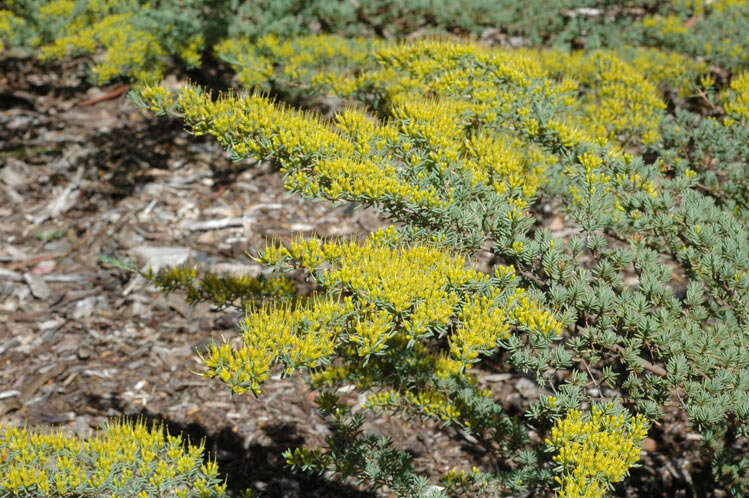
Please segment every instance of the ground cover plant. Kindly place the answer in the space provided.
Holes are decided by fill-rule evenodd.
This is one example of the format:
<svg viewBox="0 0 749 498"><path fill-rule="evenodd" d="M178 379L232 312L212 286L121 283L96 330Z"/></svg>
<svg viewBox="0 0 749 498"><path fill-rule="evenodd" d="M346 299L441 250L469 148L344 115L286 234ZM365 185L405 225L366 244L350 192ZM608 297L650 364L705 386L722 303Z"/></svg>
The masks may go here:
<svg viewBox="0 0 749 498"><path fill-rule="evenodd" d="M26 430L6 427L1 436L4 460L17 458L21 465L8 465L1 484L4 494L13 494L72 496L101 496L115 489L124 496L225 496L225 486L217 477L218 470L215 463L202 461L202 448L188 445L184 449L181 437L166 435L162 428L148 428L140 421L133 425L122 422L115 422L103 428L101 433L86 441L58 433L34 434Z"/></svg>
<svg viewBox="0 0 749 498"><path fill-rule="evenodd" d="M385 40L385 24L402 36L415 29L387 18L396 11L386 2L296 5L293 1L265 12L276 16L273 30L254 30L247 19L257 15L250 5L206 6L237 11L236 20L202 50L234 69L236 90L220 95L193 83L174 89L157 82L167 64L162 57L194 42L173 42L170 33L154 31L154 70L141 70L144 61L117 61L104 70L109 55L127 51L96 34L89 51L100 55L92 72L102 80L122 74L137 80L133 100L156 115L179 118L192 135L212 135L235 160L254 158L277 165L287 190L309 199L375 207L393 224L360 240L297 238L287 245L273 241L249 255L278 274L275 279L224 278L186 266L141 274L165 292L184 290L189 300L237 307L245 313L236 336L216 342L200 355L203 376L225 384L234 393L262 397L264 384L272 374L304 376L333 432L322 447L289 449L284 456L291 469L347 479L400 496L468 496L525 493L594 497L616 492L640 458L640 446L649 431L676 413L686 418L713 470L707 487L740 496L749 492L747 424L749 417L749 244L747 195L749 98L746 2L680 2L553 5L546 10L556 21L544 25L499 3L494 30L523 38L525 47L493 47L474 39ZM382 413L416 422L433 420L480 445L486 457L477 465L470 461L432 483L412 469L412 456L391 440L362 432L365 416ZM477 381L477 373L486 364L530 377L545 394L514 412ZM478 33L470 1L453 25L447 4L406 3L401 7L434 30ZM555 204L576 229L566 238L555 238L538 222L540 200ZM10 445L2 464L20 475L36 461L20 448ZM83 47L63 32L49 35L42 56L64 54L49 47ZM5 494L43 490L35 479L0 482ZM357 37L340 24L352 15L379 37ZM320 28L345 34L309 34L297 28L299 18L320 20ZM366 397L360 406L350 406L337 393L352 384ZM316 100L334 98L343 104L329 116L310 110ZM5 13L5 33L20 33L18 10ZM285 274L301 276L311 292L297 295ZM488 270L478 268L478 255L488 258ZM198 57L179 56L197 66Z"/></svg>

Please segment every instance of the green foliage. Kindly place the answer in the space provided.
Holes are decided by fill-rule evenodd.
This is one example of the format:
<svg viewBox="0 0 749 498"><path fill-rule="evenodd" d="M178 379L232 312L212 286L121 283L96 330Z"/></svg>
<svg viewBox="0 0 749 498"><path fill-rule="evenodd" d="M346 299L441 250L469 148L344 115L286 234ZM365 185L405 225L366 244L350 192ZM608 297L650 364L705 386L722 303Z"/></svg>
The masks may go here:
<svg viewBox="0 0 749 498"><path fill-rule="evenodd" d="M665 174L676 176L688 176L694 180L696 189L712 198L721 209L732 213L745 222L749 217L747 173L747 164L746 159L749 155L749 126L734 126L730 117L720 121L711 117L705 117L695 113L680 109L672 116L668 116L661 123L661 142L651 148L659 157L661 171Z"/></svg>
<svg viewBox="0 0 749 498"><path fill-rule="evenodd" d="M413 456L405 452L395 449L391 440L385 436L364 435L361 428L365 419L359 414L352 414L350 408L331 393L324 393L317 397L320 414L329 419L332 433L327 439L327 447L323 450L308 450L304 448L288 449L283 455L290 469L321 474L327 471L334 471L341 477L350 477L374 490L387 485L400 497L427 497L438 498L446 496L437 489L430 487L427 480L413 472L411 464Z"/></svg>
<svg viewBox="0 0 749 498"><path fill-rule="evenodd" d="M181 437L168 435L161 426L148 428L144 422L111 421L91 439L83 440L56 432L40 431L0 424L0 496L30 496L95 497L106 495L142 497L163 496L190 497L226 497L225 486L217 477L218 467L215 462L204 463L202 446L187 445Z"/></svg>
<svg viewBox="0 0 749 498"><path fill-rule="evenodd" d="M671 2L665 2L655 15L647 16L638 23L633 24L629 36L636 39L641 36L645 44L676 50L692 56L698 56L709 62L730 70L746 67L749 62L749 39L745 36L749 29L749 3L739 0L720 0L713 2L706 2L690 0L680 0Z"/></svg>

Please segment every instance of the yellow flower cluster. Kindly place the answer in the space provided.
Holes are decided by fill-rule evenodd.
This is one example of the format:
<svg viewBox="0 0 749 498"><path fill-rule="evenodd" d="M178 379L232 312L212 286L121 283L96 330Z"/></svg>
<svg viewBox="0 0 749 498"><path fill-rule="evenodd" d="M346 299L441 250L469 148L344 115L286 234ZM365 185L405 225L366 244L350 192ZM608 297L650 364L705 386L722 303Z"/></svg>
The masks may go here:
<svg viewBox="0 0 749 498"><path fill-rule="evenodd" d="M676 90L678 95L683 98L688 96L693 84L699 75L707 74L708 68L706 63L686 56L680 53L652 48L637 47L633 49L623 51L622 56L648 80L654 84L660 89L670 88Z"/></svg>
<svg viewBox="0 0 749 498"><path fill-rule="evenodd" d="M218 377L237 393L251 391L258 396L262 383L268 379L273 363L282 362L286 375L301 367L320 371L337 355L347 358L360 370L371 358L389 353L389 349L419 351L417 368L430 368L443 377L461 372L481 354L488 354L496 348L500 339L507 337L509 325L514 325L540 334L559 333L561 325L548 310L544 309L521 288L508 293L489 285L489 276L469 268L462 256L452 256L441 250L424 246L392 248L377 242L379 235L363 243L325 242L315 239L293 241L288 247L269 247L257 257L258 262L272 266L304 268L326 292L294 307L265 307L249 313L241 324L243 342L237 347L228 342L213 346L202 359L207 377ZM419 341L431 336L446 334L451 329L448 339L452 359L429 354ZM314 375L313 383L320 384L342 379L353 372L347 367L330 366ZM470 290L488 286L489 297Z"/></svg>
<svg viewBox="0 0 749 498"><path fill-rule="evenodd" d="M480 182L493 187L496 192L509 194L514 188L520 188L524 199L530 199L544 180L546 167L557 160L545 154L533 144L511 134L502 135L477 125L494 125L500 113L507 113L518 107L519 114L525 113L523 92L536 80L545 77L545 72L537 56L525 51L490 49L474 45L432 40L426 40L416 43L387 46L377 51L375 56L382 67L379 78L370 77L367 83L382 86L391 103L390 117L400 122L403 130L419 144L428 145L426 152L443 172L448 162L460 159L460 168L471 173L473 184ZM546 84L533 90L543 97L557 98L570 90L563 85L555 85L546 79ZM537 130L537 123L530 116L522 123L531 130Z"/></svg>
<svg viewBox="0 0 749 498"><path fill-rule="evenodd" d="M545 309L536 301L528 296L528 294L523 288L516 288L513 294L508 298L507 303L509 311L507 316L511 319L511 323L523 329L539 333L547 337L551 337L561 334L562 326L551 311Z"/></svg>
<svg viewBox="0 0 749 498"><path fill-rule="evenodd" d="M297 81L311 79L318 85L324 83L339 85L347 77L341 74L339 78L325 77L320 70L324 67L329 70L333 67L342 68L346 66L358 66L372 57L372 49L382 43L376 40L346 39L337 36L325 35L302 37L281 41L277 36L270 34L252 42L246 39L228 38L219 43L214 49L218 57L229 62L238 68L236 77L244 88L265 87L268 81L274 78L288 78ZM284 59L284 65L280 73L276 74L273 62L278 59Z"/></svg>
<svg viewBox="0 0 749 498"><path fill-rule="evenodd" d="M456 468L451 469L440 479L449 487L462 487L467 488L473 485L480 472L479 468L474 466L468 473L464 468L459 470Z"/></svg>
<svg viewBox="0 0 749 498"><path fill-rule="evenodd" d="M201 53L206 43L202 34L198 34L189 38L187 42L179 47L178 48L178 54L181 59L187 66L187 67L194 68L200 67L202 62L201 57Z"/></svg>
<svg viewBox="0 0 749 498"><path fill-rule="evenodd" d="M247 157L266 153L270 150L276 153L286 152L290 160L295 158L291 155L294 151L299 155L319 155L325 157L333 157L350 154L353 148L352 144L311 116L276 105L269 99L259 94L235 96L230 94L214 100L211 96L192 86L186 86L179 90L176 106L177 111L183 114L186 122L195 134L212 134L224 147L229 147L241 157ZM158 88L151 91L162 93Z"/></svg>
<svg viewBox="0 0 749 498"><path fill-rule="evenodd" d="M544 76L544 71L530 51L522 51L490 48L468 43L444 40L424 39L417 42L386 45L374 54L381 65L400 69L414 76L422 85L439 76L466 67L465 62L472 59L488 67L492 74L520 85L527 85L530 79ZM453 85L443 83L443 88L449 88L451 93L457 88ZM457 89L467 89L469 85L458 85ZM468 73L458 73L458 80Z"/></svg>
<svg viewBox="0 0 749 498"><path fill-rule="evenodd" d="M392 390L385 390L368 396L363 408L370 409L384 407L392 407L400 405L402 398L399 392Z"/></svg>
<svg viewBox="0 0 749 498"><path fill-rule="evenodd" d="M688 33L688 28L682 19L674 15L658 17L647 17L643 19L642 24L647 29L653 30L665 35L684 35Z"/></svg>
<svg viewBox="0 0 749 498"><path fill-rule="evenodd" d="M73 2L69 0L57 0L41 8L41 15L67 18L66 27L52 43L42 46L41 51L41 59L62 58L71 53L96 55L98 48L103 48L103 53L97 57L97 62L91 69L99 84L104 83L120 75L127 75L141 81L152 80L161 78L164 66L160 58L166 54L164 49L152 33L134 28L132 21L133 12L123 12L123 2L119 0L107 0L100 2L88 2L86 11L82 14L73 15ZM115 10L122 13L109 13Z"/></svg>
<svg viewBox="0 0 749 498"><path fill-rule="evenodd" d="M382 147L392 130L384 126L382 130L362 134L366 127L356 132L348 126L360 126L363 115L355 119L355 111L351 110L338 119L338 131L327 126L314 117L276 105L268 99L258 94L222 97L215 101L194 87L185 87L180 90L176 104L176 110L182 114L194 133L215 135L222 145L228 148L238 157L275 158L282 166L282 170L287 173L286 186L312 196L324 196L333 200L344 198L358 200L404 202L429 208L439 208L445 205L434 188L420 188L400 179L393 158L380 155L361 156L370 150L370 142L350 140L343 134L354 135L353 139L370 140ZM163 96L165 90L155 87L146 86L140 95L148 107L167 113L169 104Z"/></svg>
<svg viewBox="0 0 749 498"><path fill-rule="evenodd" d="M56 17L66 17L72 14L75 3L73 0L55 0L40 7L39 12L42 19L51 20Z"/></svg>
<svg viewBox="0 0 749 498"><path fill-rule="evenodd" d="M369 315L375 314L378 318L367 326L358 325L359 329L352 331L351 340L358 345L358 355L366 356L380 351L391 334L395 323L401 324L401 333L412 342L448 325L459 301L456 289L467 282L482 282L486 276L466 267L463 257L453 257L438 249L421 246L404 249L377 246L372 241L361 244L351 242L342 244L329 242L324 244L315 239L291 243L289 248L269 248L259 261L266 264L276 264L284 257L288 257L298 265L312 271L326 263L332 266L323 271L319 281L325 288L342 290L356 296L359 309Z"/></svg>
<svg viewBox="0 0 749 498"><path fill-rule="evenodd" d="M161 79L169 57L179 56L188 67L199 67L205 42L202 32L189 36L179 24L185 20L181 20L171 12L165 12L170 7L133 0L42 0L32 2L10 3L10 10L0 10L0 40L9 41L13 44L40 49L39 56L42 60L58 59L71 55L89 55L95 60L91 70L97 83L101 84L120 76L127 76L141 82ZM150 18L159 16L163 19L157 25L149 24ZM17 18L10 12L16 12Z"/></svg>
<svg viewBox="0 0 749 498"><path fill-rule="evenodd" d="M627 474L629 469L639 460L640 444L647 434L647 423L641 415L626 419L623 415L609 415L613 408L613 402L603 409L594 406L588 416L577 410L570 410L564 419L557 420L551 432L551 438L546 440L546 444L555 449L558 453L552 459L560 465L560 475L555 478L560 485L557 496L562 498L603 497L608 486L612 483L621 481Z"/></svg>
<svg viewBox="0 0 749 498"><path fill-rule="evenodd" d="M413 101L409 100L399 104L392 109L391 114L392 119L397 125L401 136L411 139L407 141L409 145L427 152L432 162L437 165L443 173L446 168L448 162L457 160L459 150L459 143L457 138L462 138L466 122L461 123L460 117L467 109L465 102L444 100L434 101ZM411 149L402 151L408 154Z"/></svg>
<svg viewBox="0 0 749 498"><path fill-rule="evenodd" d="M241 345L234 347L228 342L211 346L209 350L201 359L206 369L202 375L209 377L216 377L230 386L235 393L241 394L250 390L257 396L261 393L260 385L268 379L272 364L280 359L284 362L284 374L291 374L296 368L305 367L311 369L320 367L334 351L339 336L343 331L343 318L353 310L350 300L340 303L329 300L314 300L308 307L293 309L289 307L260 309L247 315L240 325L243 332Z"/></svg>
<svg viewBox="0 0 749 498"><path fill-rule="evenodd" d="M597 137L605 137L612 141L619 140L626 143L638 140L644 143L651 143L656 141L661 112L666 106L657 93L656 86L647 79L642 71L629 64L610 51L600 51L563 53L552 51L542 52L541 56L551 74L578 80L581 97L574 107L578 107L581 112L579 119L579 125L590 130Z"/></svg>
<svg viewBox="0 0 749 498"><path fill-rule="evenodd" d="M745 0L718 0L714 1L696 0L675 0L669 3L681 11L681 15L664 15L644 18L640 23L646 34L657 40L667 40L669 46L681 46L680 48L699 54L708 59L715 57L729 60L741 67L749 63L749 54L746 50L747 40L741 32L745 25L746 14L749 3ZM706 36L708 30L713 32ZM692 36L693 31L697 32Z"/></svg>
<svg viewBox="0 0 749 498"><path fill-rule="evenodd" d="M422 391L415 393L408 391L405 396L410 403L428 417L434 417L445 422L451 421L459 418L461 414L452 401L446 395L433 391Z"/></svg>
<svg viewBox="0 0 749 498"><path fill-rule="evenodd" d="M532 79L544 75L537 59L529 52L491 50L468 44L431 40L402 44L391 44L361 40L341 40L328 36L302 38L269 47L267 39L254 46L228 40L217 49L232 62L241 76L246 70L252 74L241 80L248 85L264 86L263 81L270 77L290 80L291 85L303 85L309 89L330 90L343 97L351 97L358 92L364 97L374 91L387 95L387 106L383 110L388 121L366 136L354 135L361 151L392 154L407 167L417 165L444 172L450 165L471 172L474 184L481 181L501 193L520 187L525 198L530 198L541 184L548 158L534 146L510 137L474 136L469 118L475 116L488 123L497 119L497 108L507 111L515 104L516 96L510 91L498 92L497 80L527 86ZM249 54L264 54L258 64L244 59ZM340 56L331 57L331 47L343 47ZM542 90L550 96L558 91L552 85ZM374 145L366 144L365 138L370 138ZM271 77L272 66L279 66ZM488 66L481 68L475 61Z"/></svg>
<svg viewBox="0 0 749 498"><path fill-rule="evenodd" d="M450 353L464 365L477 361L479 354L493 350L500 339L504 339L509 335L506 311L493 306L492 299L482 296L478 296L474 298L469 298L458 314L459 324L459 331L450 344Z"/></svg>
<svg viewBox="0 0 749 498"><path fill-rule="evenodd" d="M22 32L22 27L25 23L24 19L18 17L8 10L0 9L0 51L4 51L5 45L2 39L11 40L17 38L19 32ZM23 40L26 44L33 46L38 43L38 39L34 40Z"/></svg>
<svg viewBox="0 0 749 498"><path fill-rule="evenodd" d="M406 249L381 247L369 242L362 245L351 242L347 244L321 243L314 239L292 244L289 249L272 249L261 262L272 264L286 253L294 260L309 269L321 266L324 261L334 266L324 271L320 282L327 288L341 286L346 291L354 293L367 302L362 307L389 310L400 320L406 337L410 340L415 340L451 322L453 315L457 317L457 329L451 337L450 351L464 365L473 361L479 352L486 352L496 347L496 342L507 335L506 317L513 319L515 324L546 335L560 332L561 326L550 313L528 297L523 289L517 289L504 299L505 303L503 310L498 307L500 289L491 287L491 297L467 295L462 299L456 290L471 283L487 282L488 276L467 267L465 259L460 256L451 256L440 250L419 245ZM307 261L315 261L313 265L307 266Z"/></svg>
<svg viewBox="0 0 749 498"><path fill-rule="evenodd" d="M730 84L730 88L725 91L722 95L723 106L725 111L731 118L739 123L749 123L749 72L743 72L733 78Z"/></svg>
<svg viewBox="0 0 749 498"><path fill-rule="evenodd" d="M533 144L525 144L517 138L495 136L485 130L481 130L464 142L464 165L471 170L474 181L481 182L493 187L498 193L510 192L515 188L521 188L524 200L532 198L545 179L545 166L553 161L550 157L546 157L542 151Z"/></svg>
<svg viewBox="0 0 749 498"><path fill-rule="evenodd" d="M474 384L478 383L478 379L464 370L464 363L446 354L441 353L437 355L431 355L430 359L434 359L434 369L436 370L437 376L443 379L453 376L462 375L469 383Z"/></svg>
<svg viewBox="0 0 749 498"><path fill-rule="evenodd" d="M432 390L405 391L404 395L395 390L389 389L369 396L364 405L364 409L377 409L382 408L394 410L407 407L414 409L422 416L428 418L435 418L444 422L458 422L468 427L472 424L467 420L460 420L461 413L452 400L442 393Z"/></svg>
<svg viewBox="0 0 749 498"><path fill-rule="evenodd" d="M492 187L497 193L529 202L546 178L546 170L561 159L545 147L549 142L565 148L608 146L612 159L628 144L656 142L665 103L658 93L658 86L675 80L685 92L695 75L705 70L705 65L679 55L647 49L604 50L566 53L555 50L528 51L481 47L474 44L437 40L401 43L338 41L331 37L311 37L312 44L304 37L263 52L278 74L292 57L297 77L285 74L291 85L302 85L311 90L332 91L342 97L353 97L365 103L374 103L385 123L378 124L349 109L338 120L338 127L352 141L358 158L370 154L381 164L383 157L395 163L388 172L414 167L420 172L410 179L411 187L431 171L443 175L430 180L434 196L442 196L448 207L453 203L451 188L439 181L448 169L467 173L473 184L482 183ZM312 196L323 194L330 198L345 191L345 181L321 185L298 172L288 178L287 185ZM602 172L567 167L567 175L584 174L588 190L604 192L609 188ZM348 43L348 53L328 66L328 55L311 56L315 40L323 46ZM542 125L533 109L540 98L559 110ZM339 160L325 166L345 170L344 177L362 174L369 165L351 164ZM650 195L655 195L655 186L643 180L639 186ZM231 44L231 53L238 57L243 45L239 42ZM577 191L572 193L579 203L592 192ZM685 62L674 69L664 69L671 62ZM391 186L385 186L374 192L393 191ZM238 72L246 66L236 62ZM352 43L364 44L351 50Z"/></svg>
<svg viewBox="0 0 749 498"><path fill-rule="evenodd" d="M140 95L143 99L145 101L150 103L149 109L153 112L158 112L163 109L169 109L174 105L172 94L162 87L156 86L146 86L140 89Z"/></svg>
<svg viewBox="0 0 749 498"><path fill-rule="evenodd" d="M226 486L217 480L218 469L214 461L203 465L202 446L186 445L180 436L167 435L163 427L157 426L150 429L141 420L133 424L120 421L110 423L92 438L83 440L56 432L42 432L0 424L0 494L38 496L71 496L115 494L106 496L128 495L149 496L171 493L178 497L197 496L223 496Z"/></svg>

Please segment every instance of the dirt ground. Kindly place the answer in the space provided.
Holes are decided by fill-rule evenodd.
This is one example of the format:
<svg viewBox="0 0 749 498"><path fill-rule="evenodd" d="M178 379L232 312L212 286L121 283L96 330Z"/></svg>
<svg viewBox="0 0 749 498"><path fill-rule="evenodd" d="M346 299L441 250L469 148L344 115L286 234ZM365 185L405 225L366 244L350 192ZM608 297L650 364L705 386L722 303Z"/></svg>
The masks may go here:
<svg viewBox="0 0 749 498"><path fill-rule="evenodd" d="M264 246L269 237L288 241L292 234L352 236L368 232L384 224L374 211L302 200L284 191L280 174L269 165L247 162L233 164L212 139L189 137L176 121L150 116L130 104L123 81L100 89L85 82L84 60L46 66L13 54L0 61L0 423L26 423L32 426L55 426L84 437L108 418L126 415L164 421L171 430L185 432L195 441L203 439L234 492L249 486L271 497L376 496L351 483L339 484L325 477L295 475L284 469L280 454L288 447L320 445L330 430L315 410L314 395L299 378L268 381L259 400L248 396L232 397L220 382L204 380L194 373L200 368L195 352L216 337L236 335L237 312L215 312L209 305L188 306L178 294L163 296L141 278L101 262L100 256L132 259L139 265L156 267L190 261L217 272L258 274L263 270L243 254ZM681 419L654 429L643 450L643 465L617 493L623 496L719 496L706 486L709 467L695 456L696 436L690 436ZM364 430L388 435L416 455L416 468L434 479L452 467L490 466L466 435L415 422L370 417ZM533 382L516 375L486 370L480 379L511 412L541 394ZM559 237L568 230L549 208L547 223ZM346 387L340 392L353 405L360 405L365 397Z"/></svg>

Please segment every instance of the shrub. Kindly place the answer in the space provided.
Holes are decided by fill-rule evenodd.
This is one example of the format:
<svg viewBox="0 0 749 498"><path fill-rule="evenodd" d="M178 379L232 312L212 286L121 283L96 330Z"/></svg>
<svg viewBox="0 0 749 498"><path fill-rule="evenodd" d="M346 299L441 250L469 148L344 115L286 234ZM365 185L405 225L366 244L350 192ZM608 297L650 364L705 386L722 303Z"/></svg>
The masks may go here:
<svg viewBox="0 0 749 498"><path fill-rule="evenodd" d="M340 112L331 123L282 106L257 93L211 97L193 85L181 89L175 99L161 87L144 87L136 99L158 113L179 115L193 134L213 134L235 159L250 157L274 161L283 171L287 188L307 197L374 205L399 226L375 233L366 243L307 240L259 252L257 261L281 270L303 269L318 289L316 298L296 306L264 306L246 315L241 345L217 344L202 358L207 376L219 378L234 391L258 394L275 363L286 374L307 370L310 386L321 390L321 412L335 418L336 433L325 448L288 453L291 466L316 471L332 470L396 490L403 497L425 490L423 481L410 474L407 458L379 442L356 435L361 423L332 393L349 381L371 394L365 409L430 417L476 436L506 471L451 472L442 480L447 492L541 491L556 483L560 496L600 495L627 474L649 422L656 422L675 395L714 461L716 484L740 493L746 490L747 378L748 264L744 177L733 175L735 190L724 197L699 185L695 169L676 174L663 163L679 153L668 139L674 128L657 89L663 76L609 51L573 54L492 49L437 40L398 45L317 38L259 45L271 59L276 84L300 85L312 92L333 93L359 105ZM511 419L491 394L478 388L473 372L480 359L496 355L505 350L509 368L530 376L554 394L529 405L523 419ZM539 196L555 200L581 232L563 241L536 225L530 209ZM742 121L706 119L719 138L714 147L745 169L745 158L729 140L744 130ZM371 49L368 57L343 55L328 62L305 54L339 43ZM498 263L490 276L464 267L480 247L489 247ZM724 92L723 102L738 102L741 82ZM546 436L546 444L530 444L529 431ZM624 149L656 152L649 161ZM685 295L674 289L675 278L686 279ZM720 162L704 169L705 177L723 168ZM635 285L623 283L628 270L638 277ZM227 53L242 50L237 43L222 46ZM262 74L249 80L262 87Z"/></svg>
<svg viewBox="0 0 749 498"><path fill-rule="evenodd" d="M217 477L218 467L215 462L204 463L202 446L187 445L181 437L168 435L160 425L148 428L144 422L111 421L91 439L83 440L56 432L40 431L0 424L0 496L52 496L75 497L124 496L152 497L157 496L197 497L214 497L225 496L225 486Z"/></svg>
<svg viewBox="0 0 749 498"><path fill-rule="evenodd" d="M91 68L92 78L97 84L103 84L117 77L126 76L141 81L161 79L170 57L177 57L188 68L200 66L202 52L206 42L214 42L206 38L215 28L208 11L212 4L197 0L165 0L154 5L137 0L9 0L7 9L0 11L0 40L4 39L7 46L22 46L36 51L42 60L58 59L67 56L88 56L95 59Z"/></svg>
<svg viewBox="0 0 749 498"><path fill-rule="evenodd" d="M651 49L648 54L656 58L663 57L655 48L665 49L734 71L746 67L749 60L746 33L749 28L749 3L743 0L654 2L639 0L626 4L610 0L547 1L535 0L530 2L466 0L456 1L393 0L325 1L276 0L270 1L206 0L8 0L0 11L0 50L18 45L35 50L45 61L73 54L93 57L92 78L99 84L124 75L139 81L154 81L161 77L170 60L177 59L188 69L200 67L203 59L222 40L248 39L254 42L268 36L284 40L312 34L337 34L351 37L396 38L450 33L475 39L487 38L514 45L555 47L565 50L576 48L639 51ZM668 52L661 64L644 58L641 62L661 71L665 65L682 69L693 62L678 64Z"/></svg>
<svg viewBox="0 0 749 498"><path fill-rule="evenodd" d="M674 49L693 56L698 56L711 63L732 70L744 67L749 63L749 40L746 36L749 25L749 3L742 1L725 0L716 2L686 1L666 2L656 15L645 16L639 23L632 24L632 37L642 36L646 44Z"/></svg>

